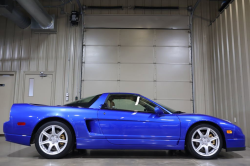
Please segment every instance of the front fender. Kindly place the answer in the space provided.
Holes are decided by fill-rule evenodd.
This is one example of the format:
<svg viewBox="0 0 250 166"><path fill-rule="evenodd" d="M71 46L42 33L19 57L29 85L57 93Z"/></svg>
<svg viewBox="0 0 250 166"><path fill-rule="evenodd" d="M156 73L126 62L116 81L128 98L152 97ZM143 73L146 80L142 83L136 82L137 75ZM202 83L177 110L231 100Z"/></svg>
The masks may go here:
<svg viewBox="0 0 250 166"><path fill-rule="evenodd" d="M190 129L191 128L196 124L204 122L205 123L211 123L219 127L219 128L223 133L225 140L225 144L226 142L225 148L228 148L241 146L245 146L245 137L239 127L231 123L221 119L206 115L192 114L179 114L178 116L181 122L181 134L180 138L181 140L185 140L187 134ZM233 134L227 134L226 130L232 130L233 132ZM236 143L237 142L231 143L233 142L231 141L236 139L241 141Z"/></svg>

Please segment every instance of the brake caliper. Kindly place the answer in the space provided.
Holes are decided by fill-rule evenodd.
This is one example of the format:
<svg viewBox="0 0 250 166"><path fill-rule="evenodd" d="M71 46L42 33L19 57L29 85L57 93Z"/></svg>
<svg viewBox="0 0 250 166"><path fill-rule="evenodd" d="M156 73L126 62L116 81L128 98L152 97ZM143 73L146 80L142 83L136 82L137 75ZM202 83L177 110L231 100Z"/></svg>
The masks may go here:
<svg viewBox="0 0 250 166"><path fill-rule="evenodd" d="M66 135L62 134L60 135L60 139L65 140L65 136ZM61 142L60 144L61 146L65 144Z"/></svg>
<svg viewBox="0 0 250 166"><path fill-rule="evenodd" d="M213 139L212 144L215 145L215 140L214 141ZM214 136L212 135L211 133L209 136L210 138Z"/></svg>

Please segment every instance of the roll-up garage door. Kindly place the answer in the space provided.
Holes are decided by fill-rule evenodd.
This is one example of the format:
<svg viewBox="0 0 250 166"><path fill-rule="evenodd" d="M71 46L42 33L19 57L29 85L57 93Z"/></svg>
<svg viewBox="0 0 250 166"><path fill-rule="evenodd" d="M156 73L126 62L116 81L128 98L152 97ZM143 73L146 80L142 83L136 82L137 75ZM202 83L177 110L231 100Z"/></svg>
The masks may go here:
<svg viewBox="0 0 250 166"><path fill-rule="evenodd" d="M84 33L85 39L84 55L83 56L82 97L85 97L106 92L129 92L138 93L143 95L158 102L178 110L189 112L193 112L192 103L192 87L191 66L190 43L190 34L188 28L175 28L175 29L156 27L144 29L131 26L131 28L124 28L120 27L116 28L103 27L103 24L98 27L88 27L88 21L85 21L87 28ZM185 21L188 21L188 17L184 17ZM171 22L167 24L171 28ZM105 25L108 26L107 22Z"/></svg>

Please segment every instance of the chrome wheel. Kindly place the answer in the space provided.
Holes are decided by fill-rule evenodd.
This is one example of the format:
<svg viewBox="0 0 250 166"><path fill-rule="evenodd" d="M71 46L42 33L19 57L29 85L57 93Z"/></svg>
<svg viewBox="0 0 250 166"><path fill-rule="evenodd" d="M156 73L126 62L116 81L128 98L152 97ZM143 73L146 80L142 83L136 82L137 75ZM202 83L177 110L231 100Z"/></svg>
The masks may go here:
<svg viewBox="0 0 250 166"><path fill-rule="evenodd" d="M39 145L42 151L47 154L50 155L56 155L63 151L67 145L68 141L68 136L66 131L61 127L57 125L51 125L42 130L42 131L39 136Z"/></svg>
<svg viewBox="0 0 250 166"><path fill-rule="evenodd" d="M208 127L202 127L195 130L195 131L192 136L191 141L192 146L195 152L202 156L211 156L215 154L219 149L220 145L220 139L217 133L212 129Z"/></svg>

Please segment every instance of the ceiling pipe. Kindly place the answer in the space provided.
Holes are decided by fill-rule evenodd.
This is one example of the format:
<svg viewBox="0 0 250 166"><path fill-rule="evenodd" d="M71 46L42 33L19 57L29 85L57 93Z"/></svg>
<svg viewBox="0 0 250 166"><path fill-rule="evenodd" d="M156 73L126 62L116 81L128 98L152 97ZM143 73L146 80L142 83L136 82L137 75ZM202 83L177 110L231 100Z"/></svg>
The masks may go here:
<svg viewBox="0 0 250 166"><path fill-rule="evenodd" d="M228 1L223 1L222 6L220 7L218 11L221 12L230 4L231 0L226 0Z"/></svg>
<svg viewBox="0 0 250 166"><path fill-rule="evenodd" d="M0 14L4 16L12 21L19 27L22 29L24 29L28 27L31 23L31 22L30 18L26 16L18 9L14 7L12 10L13 11L10 11L6 8L2 8L1 6L0 10Z"/></svg>
<svg viewBox="0 0 250 166"><path fill-rule="evenodd" d="M37 21L42 28L47 29L53 26L53 20L52 18L43 7L39 1L37 0L17 0L17 1L31 16L32 17Z"/></svg>

